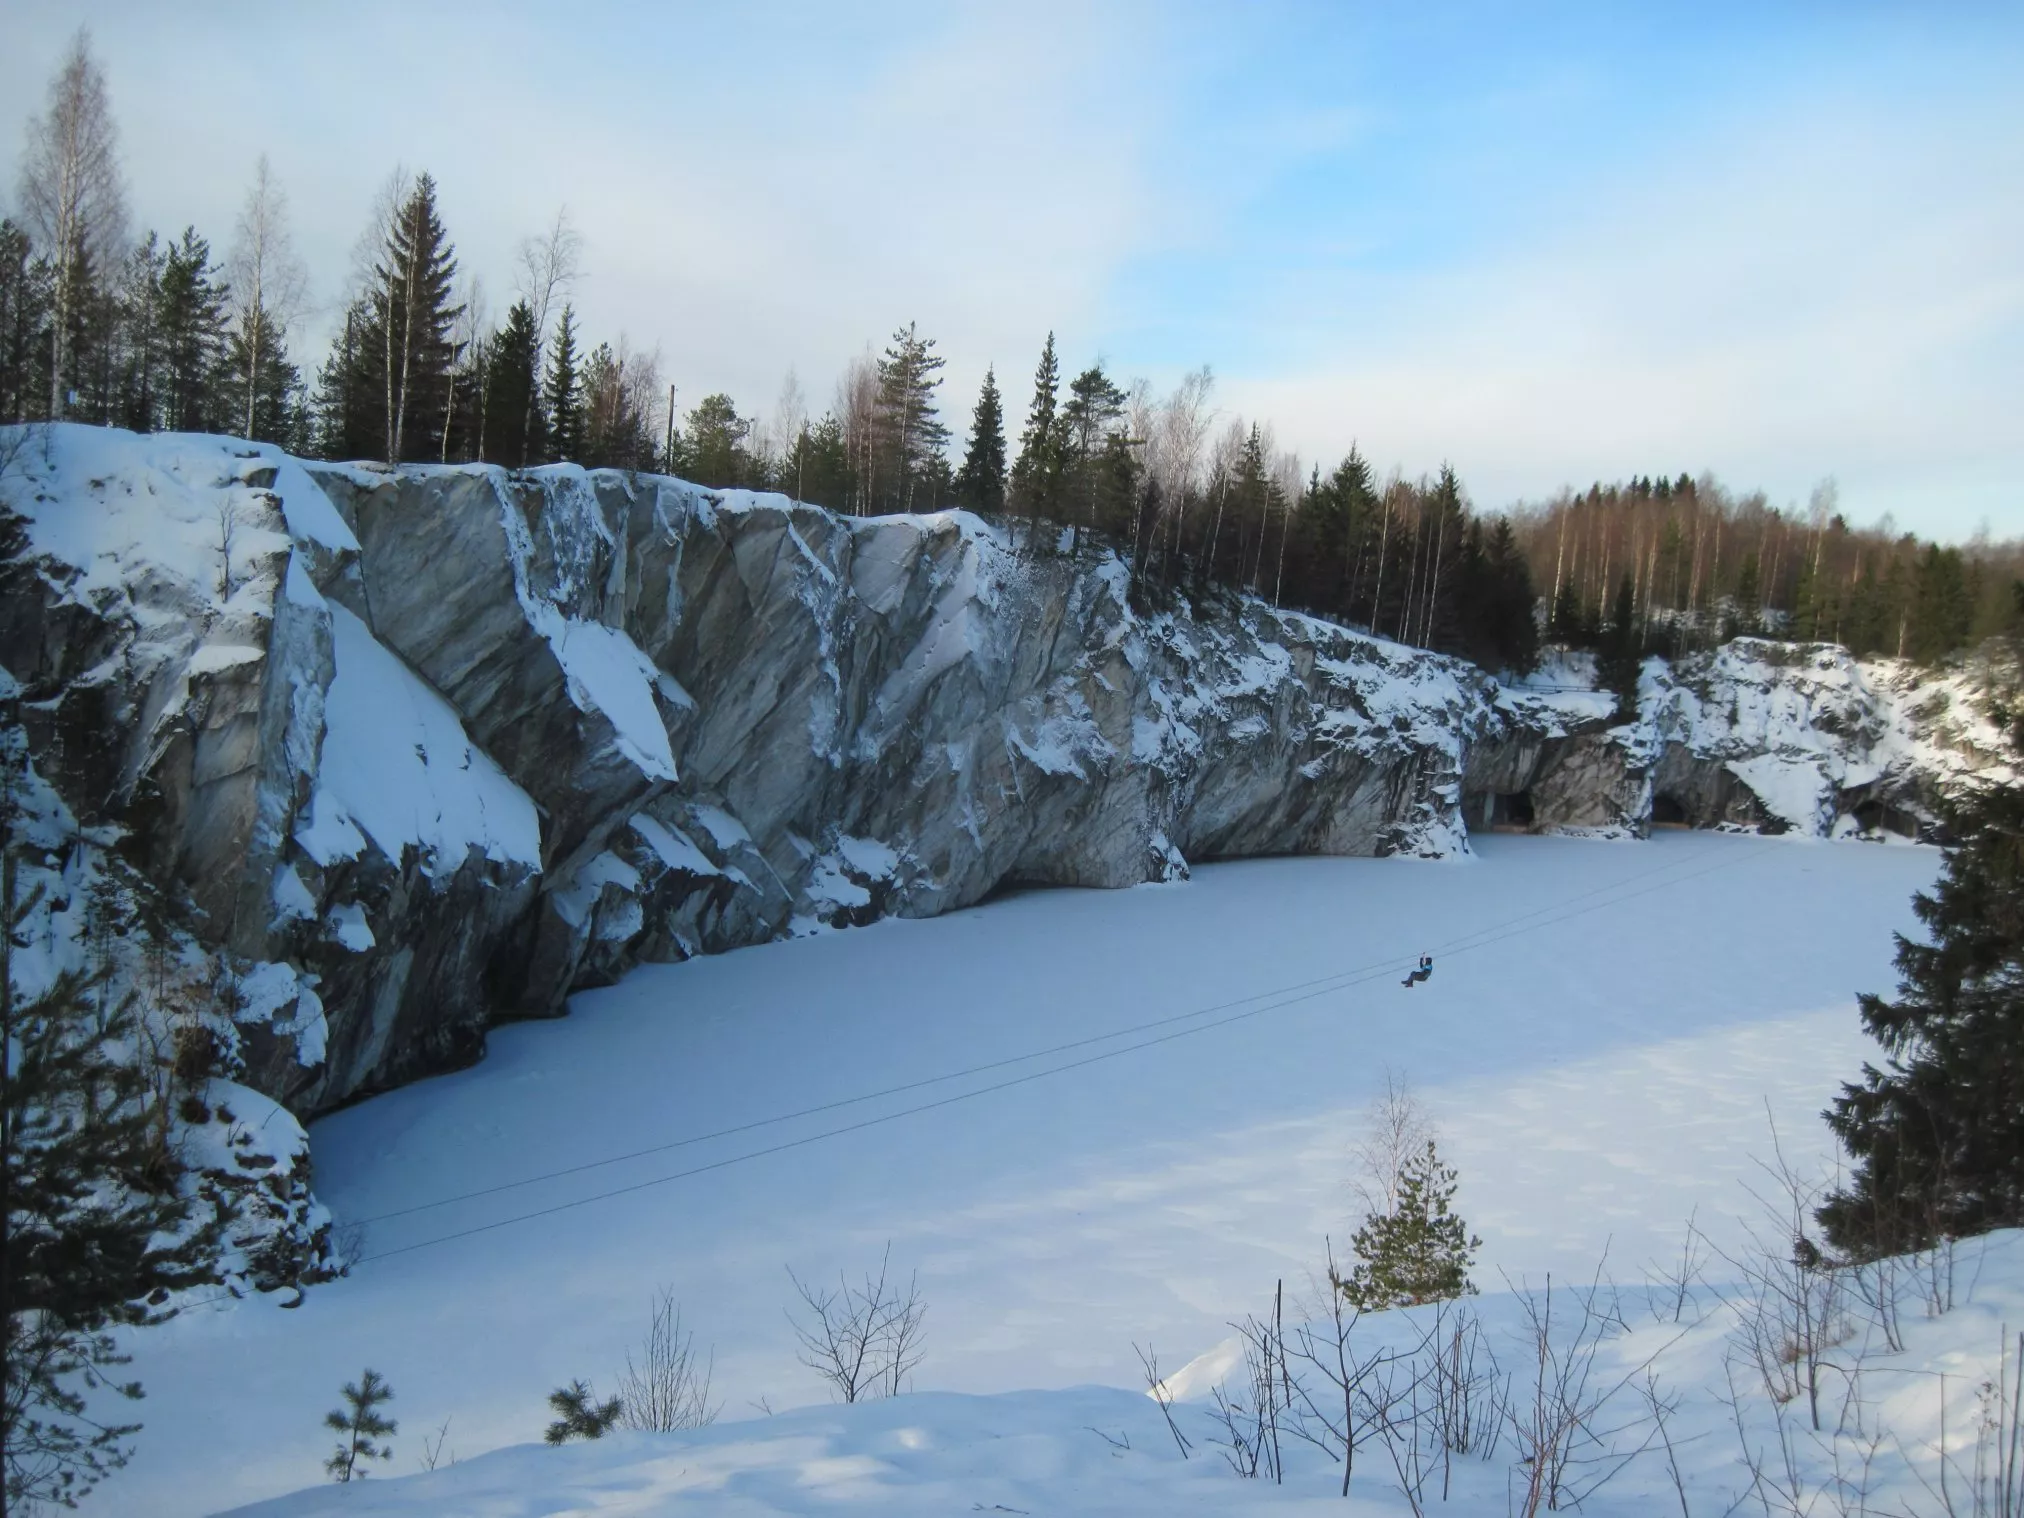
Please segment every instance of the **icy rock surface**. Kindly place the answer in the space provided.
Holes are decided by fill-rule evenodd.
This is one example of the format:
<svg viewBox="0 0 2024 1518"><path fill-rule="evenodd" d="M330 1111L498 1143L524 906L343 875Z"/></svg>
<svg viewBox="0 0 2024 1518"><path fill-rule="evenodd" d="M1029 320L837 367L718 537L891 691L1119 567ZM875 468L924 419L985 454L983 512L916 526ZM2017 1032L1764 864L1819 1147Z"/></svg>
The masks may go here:
<svg viewBox="0 0 2024 1518"><path fill-rule="evenodd" d="M1239 598L1135 612L1124 565L1108 554L1029 556L966 513L854 520L775 497L608 471L306 465L263 445L65 426L40 431L0 484L0 633L30 751L81 818L112 829L220 953L289 969L318 1006L246 1016L244 1078L300 1115L476 1057L490 1023L558 1012L570 990L608 983L634 964L967 905L1008 882L1115 887L1183 875L1190 859L1293 853L1457 855L1480 822L1640 834L1660 797L1683 821L1829 833L1918 828L1939 788L1997 761L1985 690L2012 670L1927 678L1897 666L1858 666L1838 649L1740 642L1672 669L1649 666L1637 720L1623 724L1580 655L1506 685L1467 664Z"/></svg>

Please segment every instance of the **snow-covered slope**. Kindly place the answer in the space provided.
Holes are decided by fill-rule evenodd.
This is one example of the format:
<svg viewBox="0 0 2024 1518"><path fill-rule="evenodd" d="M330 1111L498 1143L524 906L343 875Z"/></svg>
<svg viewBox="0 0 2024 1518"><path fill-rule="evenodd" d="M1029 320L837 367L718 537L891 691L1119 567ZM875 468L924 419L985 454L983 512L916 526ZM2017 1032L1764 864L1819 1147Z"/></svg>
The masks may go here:
<svg viewBox="0 0 2024 1518"><path fill-rule="evenodd" d="M811 1408L679 1434L624 1433L560 1450L527 1444L355 1490L327 1485L234 1511L248 1518L470 1514L506 1518L581 1512L660 1518L709 1513L792 1518L854 1510L896 1515L975 1513L1112 1515L1349 1513L1403 1515L1414 1512L1385 1439L1374 1429L1352 1472L1350 1506L1341 1503L1339 1461L1282 1430L1283 1479L1237 1477L1222 1447L1228 1436L1205 1395L1234 1366L1229 1353L1172 1412L1191 1453L1185 1457L1154 1401L1142 1393L1095 1387L986 1396L923 1394L857 1406ZM1604 1405L1572 1441L1566 1484L1592 1518L1640 1518L1667 1512L1999 1513L1999 1481L2020 1494L2014 1436L2001 1415L2015 1393L2018 1323L2024 1320L2024 1234L2009 1232L1967 1246L1973 1284L1943 1316L1907 1315L1902 1350L1888 1350L1854 1312L1839 1328L1850 1334L1830 1351L1824 1427L1815 1431L1805 1397L1777 1402L1739 1354L1750 1324L1745 1294L1701 1285L1681 1300L1659 1287L1606 1288L1601 1304L1615 1319L1604 1329L1584 1394ZM1524 1510L1527 1475L1514 1429L1477 1426L1474 1447L1442 1457L1422 1448L1421 1511L1472 1515ZM1536 1351L1525 1301L1542 1308L1547 1294L1538 1282L1524 1295L1501 1289L1471 1309L1484 1327L1475 1362L1520 1370L1510 1389L1521 1421ZM1424 1310L1364 1322L1357 1352L1410 1351L1432 1313ZM1556 1283L1554 1306L1563 1317L1554 1350L1570 1359L1584 1283ZM1642 1396L1648 1387L1664 1410L1663 1431Z"/></svg>
<svg viewBox="0 0 2024 1518"><path fill-rule="evenodd" d="M500 1019L554 1014L570 991L611 982L630 967L896 915L936 915L1017 883L1117 886L1182 877L1190 860L1293 853L1459 855L1482 820L1612 834L1642 833L1656 797L1693 823L1742 822L1821 833L1916 823L1940 783L1993 760L1969 690L1856 667L1837 651L1743 642L1672 672L1654 664L1638 722L1622 726L1570 660L1552 677L1505 688L1469 665L1242 599L1135 611L1115 557L1034 557L964 513L857 521L769 497L612 472L308 465L235 440L63 427L40 430L1 482L0 633L36 764L89 823L124 829L152 878L191 906L196 933L246 966L283 965L320 1017L266 995L245 1010L247 1079L303 1115L470 1059Z"/></svg>

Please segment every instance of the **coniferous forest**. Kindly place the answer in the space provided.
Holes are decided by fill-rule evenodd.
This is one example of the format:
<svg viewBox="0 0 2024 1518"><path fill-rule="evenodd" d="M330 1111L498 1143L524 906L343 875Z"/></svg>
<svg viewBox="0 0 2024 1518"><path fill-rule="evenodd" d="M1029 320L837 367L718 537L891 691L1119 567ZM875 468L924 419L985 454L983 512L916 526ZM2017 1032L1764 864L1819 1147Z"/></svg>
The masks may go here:
<svg viewBox="0 0 2024 1518"><path fill-rule="evenodd" d="M287 195L262 158L253 168L242 212L222 243L196 228L136 231L127 218L113 101L81 32L30 129L14 211L0 221L0 424L60 419L133 429L229 432L325 459L536 465L558 461L675 474L707 486L767 489L856 516L962 507L1015 524L1033 553L1083 553L1100 544L1126 555L1138 597L1244 592L1497 668L1528 669L1542 640L1623 656L1685 652L1745 632L1843 642L1856 652L1931 661L2024 619L2024 541L1947 546L1845 520L1828 484L1802 509L1728 491L1710 476L1654 474L1497 510L1473 500L1453 469L1410 480L1354 449L1330 468L1278 446L1270 423L1221 411L1207 366L1163 391L1094 363L1072 374L1049 333L1026 395L989 368L959 439L935 341L910 321L845 367L829 407L813 415L792 373L767 417L718 392L676 411L657 356L616 335L584 333L570 296L584 265L584 241L565 213L521 244L502 310L457 251L441 187L427 172L390 174L369 215L350 287L315 302L290 237Z"/></svg>

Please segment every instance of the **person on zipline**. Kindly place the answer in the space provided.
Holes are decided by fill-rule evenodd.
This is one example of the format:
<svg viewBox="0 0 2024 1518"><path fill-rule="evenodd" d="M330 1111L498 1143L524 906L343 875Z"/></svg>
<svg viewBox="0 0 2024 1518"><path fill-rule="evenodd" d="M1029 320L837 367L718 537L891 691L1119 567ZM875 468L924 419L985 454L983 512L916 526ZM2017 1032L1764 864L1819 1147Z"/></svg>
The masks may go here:
<svg viewBox="0 0 2024 1518"><path fill-rule="evenodd" d="M1417 965L1402 982L1405 987L1409 988L1430 978L1433 966L1433 959L1430 954L1422 953Z"/></svg>

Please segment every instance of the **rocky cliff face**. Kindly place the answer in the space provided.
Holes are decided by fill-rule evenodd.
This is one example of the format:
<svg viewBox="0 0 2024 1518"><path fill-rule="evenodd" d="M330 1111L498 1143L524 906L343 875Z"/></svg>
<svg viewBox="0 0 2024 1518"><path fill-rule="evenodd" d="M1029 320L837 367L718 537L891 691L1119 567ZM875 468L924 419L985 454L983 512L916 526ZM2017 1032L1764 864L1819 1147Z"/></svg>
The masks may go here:
<svg viewBox="0 0 2024 1518"><path fill-rule="evenodd" d="M475 1056L492 1021L557 1012L570 989L609 981L632 964L969 904L1007 882L1118 887L1185 873L1187 860L1276 853L1453 854L1483 821L1638 833L1653 813L1827 833L1916 818L1951 775L1988 764L1994 739L1963 692L1856 667L1839 651L1741 643L1675 670L1648 668L1639 720L1624 726L1575 669L1507 688L1468 665L1244 600L1136 614L1114 557L1022 557L992 526L960 513L853 521L775 498L601 471L322 467L228 440L56 428L15 461L0 522L0 633L33 763L89 825L118 830L143 871L189 909L196 933L239 968L244 1079L304 1114Z"/></svg>

